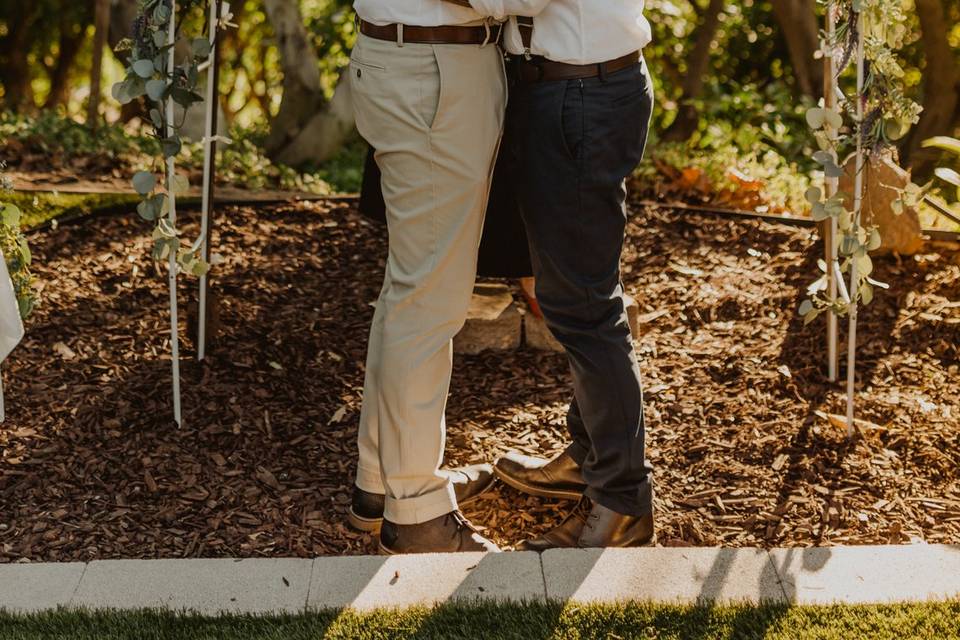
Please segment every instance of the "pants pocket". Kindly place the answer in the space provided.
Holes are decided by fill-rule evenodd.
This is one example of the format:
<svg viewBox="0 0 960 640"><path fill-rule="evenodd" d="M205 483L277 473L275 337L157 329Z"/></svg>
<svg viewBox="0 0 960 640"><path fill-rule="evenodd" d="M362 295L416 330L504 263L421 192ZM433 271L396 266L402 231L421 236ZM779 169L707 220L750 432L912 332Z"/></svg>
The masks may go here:
<svg viewBox="0 0 960 640"><path fill-rule="evenodd" d="M584 98L582 84L577 79L566 82L565 92L563 97L560 122L563 145L569 157L575 160L580 160L585 130Z"/></svg>
<svg viewBox="0 0 960 640"><path fill-rule="evenodd" d="M441 106L443 89L442 70L436 47L434 47L432 56L427 59L426 68L420 76L418 84L420 93L417 108L419 114L423 122L428 129L433 129L437 122Z"/></svg>

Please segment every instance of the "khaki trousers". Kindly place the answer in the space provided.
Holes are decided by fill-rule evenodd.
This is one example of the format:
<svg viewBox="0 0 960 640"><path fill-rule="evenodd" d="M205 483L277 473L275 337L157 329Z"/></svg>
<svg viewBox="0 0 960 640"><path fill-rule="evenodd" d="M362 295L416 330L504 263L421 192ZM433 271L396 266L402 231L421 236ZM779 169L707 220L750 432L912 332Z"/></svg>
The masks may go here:
<svg viewBox="0 0 960 640"><path fill-rule="evenodd" d="M376 161L381 170L389 236L389 250L383 286L377 304L370 333L358 440L359 456L357 486L366 491L385 495L385 519L397 524L418 524L438 517L458 508L450 479L439 473L445 445L445 408L452 367L452 339L464 324L476 273L477 255L496 153L503 130L507 86L501 56L497 46L402 44L360 36L353 52L349 71L358 131L376 150Z"/></svg>

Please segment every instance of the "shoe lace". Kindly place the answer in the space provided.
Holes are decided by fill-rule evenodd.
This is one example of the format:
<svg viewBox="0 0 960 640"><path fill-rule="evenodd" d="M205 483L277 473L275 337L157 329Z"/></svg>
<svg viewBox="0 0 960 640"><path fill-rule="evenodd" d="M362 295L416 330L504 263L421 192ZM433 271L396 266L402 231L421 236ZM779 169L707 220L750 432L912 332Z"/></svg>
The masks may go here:
<svg viewBox="0 0 960 640"><path fill-rule="evenodd" d="M450 513L449 517L453 518L458 530L466 529L476 534L480 534L479 530L458 510L457 510Z"/></svg>
<svg viewBox="0 0 960 640"><path fill-rule="evenodd" d="M589 521L592 517L592 502L586 498L582 498L567 516L567 519L574 518L581 522L583 522L585 526L591 526Z"/></svg>

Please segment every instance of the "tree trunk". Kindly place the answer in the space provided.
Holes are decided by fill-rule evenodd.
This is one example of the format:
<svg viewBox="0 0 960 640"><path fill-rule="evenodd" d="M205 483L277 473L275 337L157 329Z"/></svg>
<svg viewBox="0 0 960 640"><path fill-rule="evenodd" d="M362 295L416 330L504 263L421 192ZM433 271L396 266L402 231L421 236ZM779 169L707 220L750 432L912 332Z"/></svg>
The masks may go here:
<svg viewBox="0 0 960 640"><path fill-rule="evenodd" d="M816 99L822 96L823 82L823 62L814 57L820 47L819 26L815 0L773 0L772 5L775 16L785 39L794 73L795 87L800 94L810 96Z"/></svg>
<svg viewBox="0 0 960 640"><path fill-rule="evenodd" d="M282 98L279 112L271 123L271 130L265 142L266 153L274 160L293 166L322 162L340 147L353 127L353 122L345 82L339 82L337 94L331 104L327 105L320 84L318 57L305 28L298 3L294 0L264 0L264 7L276 35L284 77Z"/></svg>
<svg viewBox="0 0 960 640"><path fill-rule="evenodd" d="M26 105L35 106L32 101L33 95L30 85L29 66L29 47L31 26L38 14L37 6L33 4L33 8L26 11L20 15L20 19L8 25L8 34L0 40L0 82L3 86L5 94L4 101L7 108L18 110Z"/></svg>
<svg viewBox="0 0 960 640"><path fill-rule="evenodd" d="M960 73L948 37L948 23L941 0L916 0L916 8L921 26L922 36L921 41L925 57L925 67L923 71L923 111L917 124L905 139L901 149L901 159L905 166L909 165L915 172L922 173L929 171L939 154L935 149L921 149L922 141L936 135L953 135L954 126L960 119Z"/></svg>
<svg viewBox="0 0 960 640"><path fill-rule="evenodd" d="M697 109L689 102L701 96L710 59L711 47L720 23L719 17L724 4L724 0L711 0L700 23L692 36L695 42L687 63L687 70L681 81L682 94L679 101L681 105L677 117L664 134L664 139L670 141L680 141L688 139L696 129L698 118Z"/></svg>
<svg viewBox="0 0 960 640"><path fill-rule="evenodd" d="M59 51L57 60L50 74L50 91L43 105L43 109L53 109L66 103L67 99L69 74L84 39L87 25L85 19L78 23L66 18L61 21L59 39Z"/></svg>
<svg viewBox="0 0 960 640"><path fill-rule="evenodd" d="M88 101L86 125L91 128L96 128L99 123L99 108L101 96L101 88L103 53L107 43L110 13L110 0L96 0L95 11L95 29L93 41L93 50L91 72L90 95Z"/></svg>

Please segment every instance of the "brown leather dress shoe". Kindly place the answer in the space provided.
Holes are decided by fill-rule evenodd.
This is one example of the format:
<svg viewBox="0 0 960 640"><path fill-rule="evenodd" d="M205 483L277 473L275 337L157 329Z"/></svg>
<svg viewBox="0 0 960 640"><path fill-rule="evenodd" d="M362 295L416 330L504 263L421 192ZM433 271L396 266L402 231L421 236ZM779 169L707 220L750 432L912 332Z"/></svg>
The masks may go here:
<svg viewBox="0 0 960 640"><path fill-rule="evenodd" d="M621 514L595 503L584 497L559 525L539 538L523 542L518 546L518 550L530 550L540 552L553 548L597 548L653 546L656 542L653 512L640 517Z"/></svg>
<svg viewBox="0 0 960 640"><path fill-rule="evenodd" d="M517 550L542 552L552 548L570 548L577 547L580 536L591 510L592 505L590 499L582 498L561 522L558 526L538 538L524 541L517 545Z"/></svg>
<svg viewBox="0 0 960 640"><path fill-rule="evenodd" d="M497 477L510 486L522 492L535 496L558 499L579 500L586 488L579 465L565 452L550 460L526 456L516 452L511 452L496 461L494 468Z"/></svg>
<svg viewBox="0 0 960 640"><path fill-rule="evenodd" d="M440 473L450 478L459 506L467 505L475 501L495 484L496 480L492 466L488 464L478 464L450 470L441 470ZM354 485L351 505L348 511L348 522L355 529L366 532L379 533L383 522L385 496L364 491Z"/></svg>
<svg viewBox="0 0 960 640"><path fill-rule="evenodd" d="M380 550L387 555L401 554L460 552L499 552L500 550L495 544L483 537L459 511L454 511L424 523L413 525L398 525L385 520L380 533Z"/></svg>

